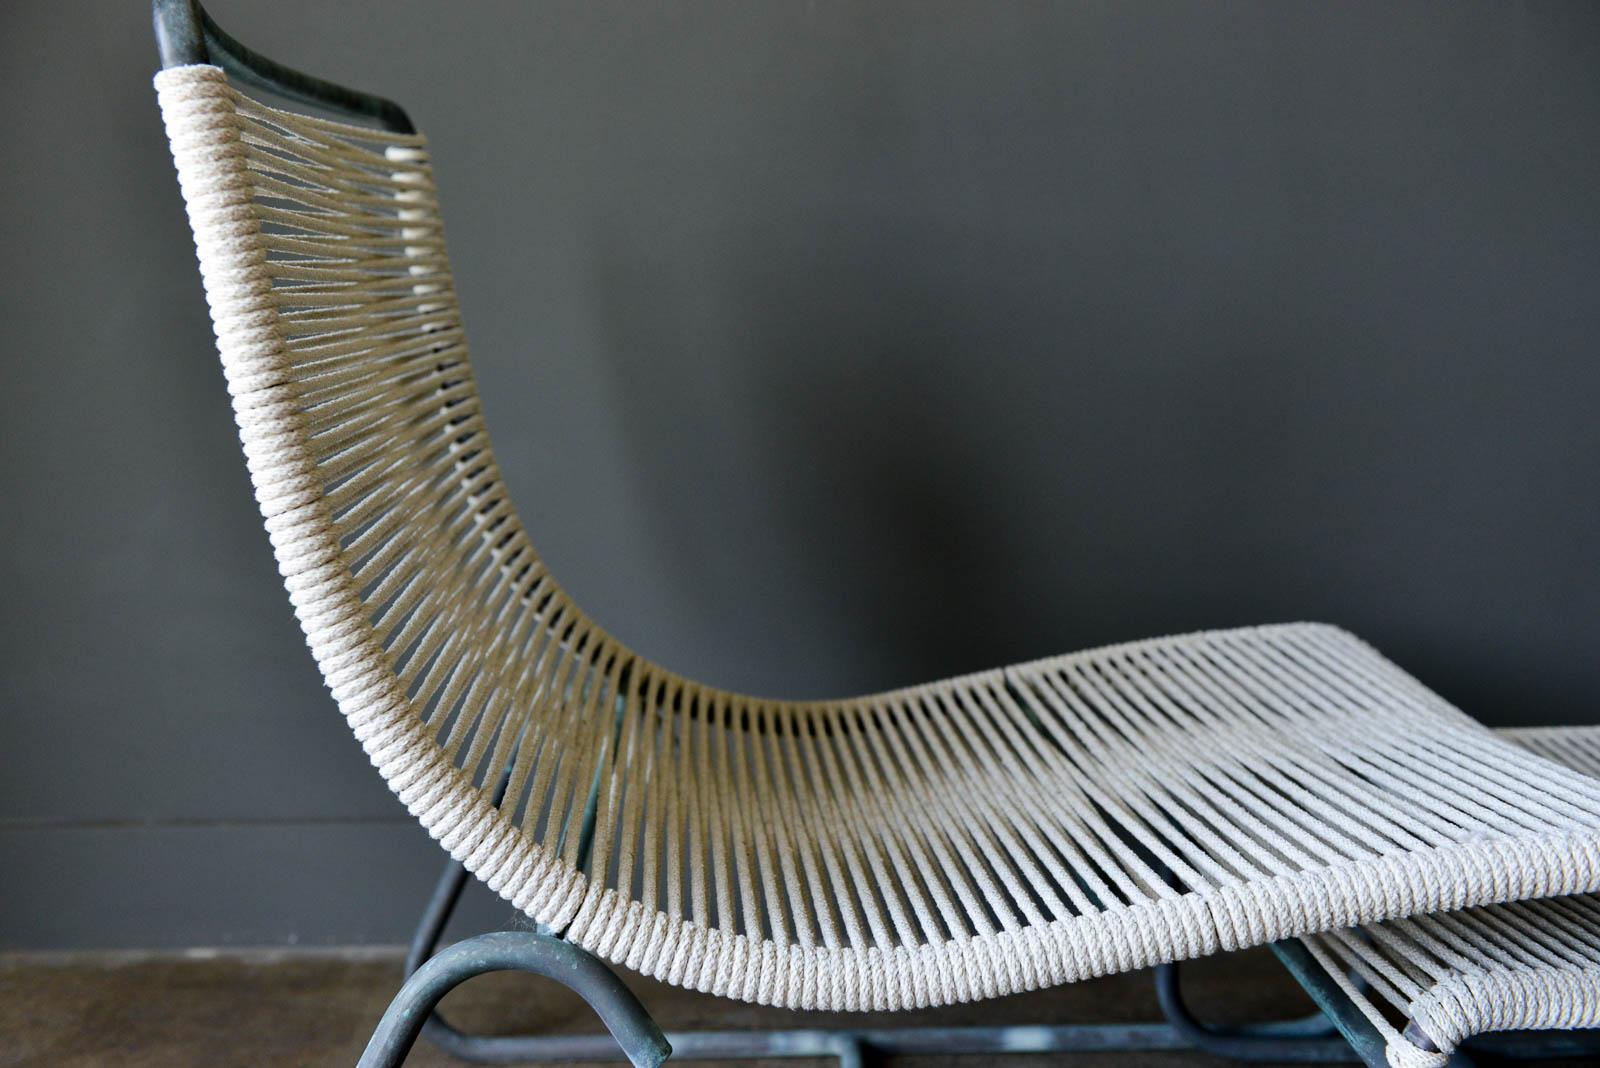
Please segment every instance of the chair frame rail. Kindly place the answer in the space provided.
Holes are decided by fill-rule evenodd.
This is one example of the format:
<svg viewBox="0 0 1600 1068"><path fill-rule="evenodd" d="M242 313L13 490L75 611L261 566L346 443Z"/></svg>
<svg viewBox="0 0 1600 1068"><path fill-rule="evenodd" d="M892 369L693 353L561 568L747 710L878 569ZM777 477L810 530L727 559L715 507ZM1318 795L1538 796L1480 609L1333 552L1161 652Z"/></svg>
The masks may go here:
<svg viewBox="0 0 1600 1068"><path fill-rule="evenodd" d="M498 932L456 942L435 956L435 951L471 877L461 863L446 862L413 935L405 963L406 979L358 1068L396 1068L418 1035L462 1061L485 1064L623 1060L651 1065L649 1035L662 1035L641 1003L628 994L626 1019L599 1009L624 984L605 964L550 931ZM1154 968L1155 990L1165 1022L832 1029L665 1032L664 1039L676 1061L835 1056L841 1068L859 1068L880 1056L896 1055L1096 1052L1142 1052L1194 1049L1232 1061L1283 1064L1362 1064L1369 1068L1388 1068L1384 1039L1355 1004L1296 940L1271 944L1273 953L1319 1009L1303 1018L1225 1026L1200 1021L1184 999L1179 963ZM578 954L592 962L579 974L552 976L596 1007L612 1035L484 1035L459 1030L435 1009L440 998L456 985L490 968L472 969L453 960L459 951L469 962L483 938L498 938L499 968L551 975L544 962L549 954ZM1477 1054L1498 1062L1600 1057L1600 1030L1507 1032L1476 1037L1450 1057L1447 1068L1475 1068ZM451 960L448 986L428 966L447 955ZM397 1020L408 1020L404 1047L379 1037L398 1030Z"/></svg>
<svg viewBox="0 0 1600 1068"><path fill-rule="evenodd" d="M665 1039L675 1060L811 1057L836 1057L841 1068L859 1068L880 1056L894 1055L1166 1051L1193 1048L1195 1035L1169 1022L1089 1023L665 1032ZM483 971L454 964L455 952L478 941L473 937L433 954L470 878L460 862L446 863L414 934L406 962L407 980L379 1027L385 1036L406 1020L406 1048L419 1034L442 1050L462 1060L486 1064L535 1063L570 1060L628 1060L636 1065L659 1064L636 1053L651 1048L637 1037L656 1027L635 1000L641 1017L620 1030L603 1011L602 1018L614 1035L485 1035L462 1032L436 1011L441 979L428 968L447 955L459 982ZM1353 1063L1358 1057L1320 1018L1209 1031L1207 1051L1237 1058L1308 1064ZM497 933L518 936L522 963L507 963L506 967L550 975L543 961L554 943L589 958L599 972L568 983L569 975L553 976L600 1009L596 994L625 986L602 962L548 931ZM393 1040L376 1035L359 1068L395 1068L405 1053ZM1290 1035L1302 1036L1299 1042L1284 1041Z"/></svg>

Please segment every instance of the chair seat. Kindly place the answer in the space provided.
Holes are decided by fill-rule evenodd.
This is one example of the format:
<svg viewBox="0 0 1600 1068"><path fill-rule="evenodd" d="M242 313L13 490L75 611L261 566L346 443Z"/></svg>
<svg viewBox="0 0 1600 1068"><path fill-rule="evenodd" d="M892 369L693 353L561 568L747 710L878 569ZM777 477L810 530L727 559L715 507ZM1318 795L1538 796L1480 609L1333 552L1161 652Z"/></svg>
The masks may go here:
<svg viewBox="0 0 1600 1068"><path fill-rule="evenodd" d="M460 861L529 916L606 959L685 987L794 1008L888 1010L986 997L1381 919L1522 898L1600 890L1600 787L1493 736L1346 632L1310 623L1215 632L1122 645L862 698L812 702L766 701L699 685L639 657L574 606L542 564L505 494L473 383L424 139L273 110L236 93L218 67L172 66L156 78L248 465L290 599L331 691L374 764L413 814Z"/></svg>
<svg viewBox="0 0 1600 1068"><path fill-rule="evenodd" d="M575 889L567 936L599 955L667 981L727 995L806 1008L894 1008L980 998L1259 943L1338 925L1337 914L1375 918L1454 908L1484 893L1497 900L1544 895L1594 876L1593 784L1517 751L1457 713L1354 637L1329 626L1292 625L1206 633L1122 645L852 701L798 706L736 698L674 680L654 709L625 717L620 749L676 755L670 766L648 760L607 770L600 793L650 790L664 773L675 801L646 829L602 833ZM619 857L649 851L672 828L682 828L681 871L637 871ZM669 736L649 728L674 712L680 720ZM616 809L601 802L599 825L609 827Z"/></svg>

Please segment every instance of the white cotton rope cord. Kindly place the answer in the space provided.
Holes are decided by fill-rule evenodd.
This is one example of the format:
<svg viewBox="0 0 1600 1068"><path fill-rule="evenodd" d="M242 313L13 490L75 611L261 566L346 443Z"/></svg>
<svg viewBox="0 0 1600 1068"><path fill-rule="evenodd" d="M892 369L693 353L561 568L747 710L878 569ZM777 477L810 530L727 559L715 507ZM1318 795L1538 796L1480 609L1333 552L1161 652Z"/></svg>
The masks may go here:
<svg viewBox="0 0 1600 1068"><path fill-rule="evenodd" d="M1441 1068L1461 1042L1475 1035L1504 1030L1538 1030L1600 1027L1600 895L1583 895L1492 905L1457 912L1398 919L1362 928L1307 936L1301 940L1385 1038L1387 1059L1394 1068ZM1501 736L1585 776L1600 777L1600 727L1510 729ZM1436 1048L1428 1051L1412 1043L1374 1001L1381 1001L1420 1028ZM1365 992L1349 981L1354 974L1366 981Z"/></svg>
<svg viewBox="0 0 1600 1068"><path fill-rule="evenodd" d="M1600 786L1493 737L1352 636L1329 626L1301 624L1196 634L1121 645L861 698L807 702L764 700L701 686L634 654L578 610L543 567L506 497L478 408L424 140L272 110L235 92L216 67L169 68L156 81L251 477L290 598L333 696L378 770L411 812L449 852L519 909L605 959L670 983L745 1000L805 1009L886 1010L968 1001L1412 913L1600 889Z"/></svg>

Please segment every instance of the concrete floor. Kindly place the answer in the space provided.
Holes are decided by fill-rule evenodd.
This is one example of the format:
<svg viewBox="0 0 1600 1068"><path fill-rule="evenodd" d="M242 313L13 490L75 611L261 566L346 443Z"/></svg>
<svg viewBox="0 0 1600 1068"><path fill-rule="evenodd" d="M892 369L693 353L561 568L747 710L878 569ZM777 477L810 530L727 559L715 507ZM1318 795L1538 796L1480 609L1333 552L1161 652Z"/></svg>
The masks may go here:
<svg viewBox="0 0 1600 1068"><path fill-rule="evenodd" d="M0 1066L164 1068L352 1065L398 983L399 951L352 951L256 951L170 955L136 954L0 955ZM1158 1020L1149 975L1137 972L983 1004L875 1018L880 1024L1091 1022ZM547 982L529 976L500 974L481 977L447 997L443 1007L460 1026L501 1034L530 1029L581 1034L596 1027L590 1012L575 997ZM1310 1012L1310 1003L1264 950L1187 965L1185 985L1196 1011L1218 1021L1278 1018ZM632 985L667 1029L835 1025L862 1017L792 1014L704 996L641 981ZM1015 1057L897 1058L895 1068L940 1065L950 1068L1070 1066L1074 1068L1201 1068L1225 1063L1196 1052ZM458 1065L423 1043L406 1063L412 1068ZM795 1068L834 1062L789 1060L757 1063Z"/></svg>

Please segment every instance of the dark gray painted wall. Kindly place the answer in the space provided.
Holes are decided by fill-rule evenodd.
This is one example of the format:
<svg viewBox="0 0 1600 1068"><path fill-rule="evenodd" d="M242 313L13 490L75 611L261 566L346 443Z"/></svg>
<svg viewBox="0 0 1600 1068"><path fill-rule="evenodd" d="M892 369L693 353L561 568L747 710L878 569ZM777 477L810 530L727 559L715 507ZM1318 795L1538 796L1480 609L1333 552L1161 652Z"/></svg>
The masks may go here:
<svg viewBox="0 0 1600 1068"><path fill-rule="evenodd" d="M536 541L586 606L637 648L690 672L743 689L804 696L880 687L1152 632L1309 616L1350 625L1465 707L1494 723L1585 722L1600 708L1599 300L1600 9L1588 4L564 3L215 3L220 21L271 55L402 99L434 139L466 312L501 456ZM143 2L12 3L0 13L4 385L0 397L0 945L46 946L399 939L437 859L369 769L324 694L280 591L240 463L149 79L154 64Z"/></svg>

